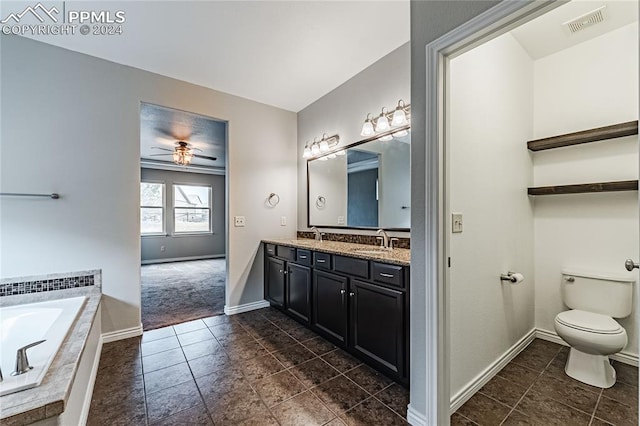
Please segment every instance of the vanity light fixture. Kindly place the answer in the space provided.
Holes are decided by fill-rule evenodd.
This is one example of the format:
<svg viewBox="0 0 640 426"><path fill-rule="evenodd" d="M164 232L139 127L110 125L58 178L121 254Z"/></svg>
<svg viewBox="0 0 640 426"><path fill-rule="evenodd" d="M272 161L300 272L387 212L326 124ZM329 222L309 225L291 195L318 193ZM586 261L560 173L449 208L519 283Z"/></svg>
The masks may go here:
<svg viewBox="0 0 640 426"><path fill-rule="evenodd" d="M386 115L388 114L387 109L383 106L381 113L376 121L375 130L375 131L379 133L384 132L390 129L389 121Z"/></svg>
<svg viewBox="0 0 640 426"><path fill-rule="evenodd" d="M361 131L361 136L366 137L371 137L378 133L388 132L390 130L396 127L403 127L410 124L410 114L411 106L400 99L395 109L391 112L388 111L386 107L383 107L380 114L377 118L372 118L372 114L368 114ZM389 135L381 137L379 140L384 141L388 141L396 137L406 136L408 132L405 128Z"/></svg>
<svg viewBox="0 0 640 426"><path fill-rule="evenodd" d="M310 143L308 141L304 148L302 158L309 159L324 154L328 152L333 148L337 146L339 142L339 135L327 136L326 132L319 141L318 138L314 138L314 141ZM333 157L330 158L335 158L335 155L344 155L344 151L342 154L332 153Z"/></svg>

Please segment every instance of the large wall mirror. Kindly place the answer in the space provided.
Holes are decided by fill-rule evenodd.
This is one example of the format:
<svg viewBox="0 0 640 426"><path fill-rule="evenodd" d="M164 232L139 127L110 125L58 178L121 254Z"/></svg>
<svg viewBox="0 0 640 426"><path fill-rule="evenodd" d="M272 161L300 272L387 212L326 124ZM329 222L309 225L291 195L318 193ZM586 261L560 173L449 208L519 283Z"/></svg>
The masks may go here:
<svg viewBox="0 0 640 426"><path fill-rule="evenodd" d="M328 155L308 160L307 165L308 189L308 226L343 228L379 228L408 231L410 227L410 133L384 141L379 139L359 141L348 146L338 155Z"/></svg>

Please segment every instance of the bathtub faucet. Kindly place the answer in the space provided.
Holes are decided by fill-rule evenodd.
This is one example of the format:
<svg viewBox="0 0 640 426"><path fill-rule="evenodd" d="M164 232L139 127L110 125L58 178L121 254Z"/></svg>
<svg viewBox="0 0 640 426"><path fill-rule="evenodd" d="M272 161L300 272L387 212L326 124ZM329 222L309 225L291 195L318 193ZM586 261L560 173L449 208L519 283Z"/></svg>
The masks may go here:
<svg viewBox="0 0 640 426"><path fill-rule="evenodd" d="M16 358L15 371L10 374L13 376L17 376L26 373L33 368L29 363L26 351L28 349L45 342L46 340L37 341L18 349L16 354Z"/></svg>

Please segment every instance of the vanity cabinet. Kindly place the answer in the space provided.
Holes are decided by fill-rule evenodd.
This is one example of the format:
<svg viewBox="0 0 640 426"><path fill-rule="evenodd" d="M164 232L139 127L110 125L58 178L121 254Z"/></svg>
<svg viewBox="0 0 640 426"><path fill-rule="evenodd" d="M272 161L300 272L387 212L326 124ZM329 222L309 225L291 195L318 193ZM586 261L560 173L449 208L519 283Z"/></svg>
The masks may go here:
<svg viewBox="0 0 640 426"><path fill-rule="evenodd" d="M321 252L265 243L265 264L269 273L265 273L265 294L271 304L347 351L401 383L408 385L409 328L408 267L378 261Z"/></svg>
<svg viewBox="0 0 640 426"><path fill-rule="evenodd" d="M286 288L286 311L307 325L309 323L311 307L311 275L310 268L305 266L289 263L287 268L288 276Z"/></svg>
<svg viewBox="0 0 640 426"><path fill-rule="evenodd" d="M265 261L265 297L271 304L279 308L284 308L285 298L285 278L286 276L285 261L274 257L268 256Z"/></svg>
<svg viewBox="0 0 640 426"><path fill-rule="evenodd" d="M313 276L313 318L311 324L313 328L330 337L338 343L346 344L348 324L347 307L348 278L320 270L315 270Z"/></svg>

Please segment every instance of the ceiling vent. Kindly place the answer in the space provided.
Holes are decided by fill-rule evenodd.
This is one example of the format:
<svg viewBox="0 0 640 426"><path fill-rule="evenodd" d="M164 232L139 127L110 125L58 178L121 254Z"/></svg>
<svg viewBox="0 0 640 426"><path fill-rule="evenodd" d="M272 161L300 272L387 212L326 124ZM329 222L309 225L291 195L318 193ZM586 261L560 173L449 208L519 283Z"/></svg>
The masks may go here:
<svg viewBox="0 0 640 426"><path fill-rule="evenodd" d="M604 11L607 6L602 6L597 9L565 22L561 25L571 34L573 34L586 28L594 25L604 21L605 17Z"/></svg>

